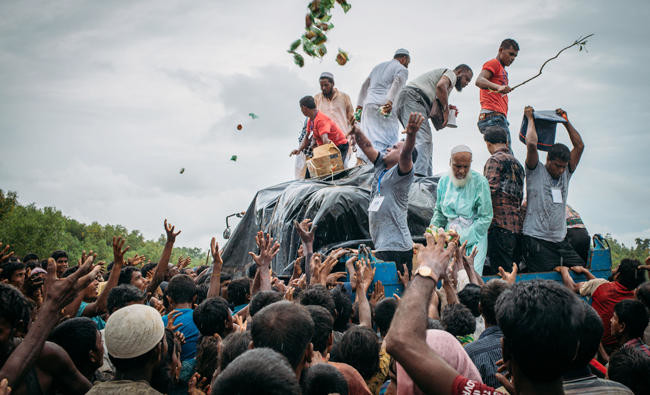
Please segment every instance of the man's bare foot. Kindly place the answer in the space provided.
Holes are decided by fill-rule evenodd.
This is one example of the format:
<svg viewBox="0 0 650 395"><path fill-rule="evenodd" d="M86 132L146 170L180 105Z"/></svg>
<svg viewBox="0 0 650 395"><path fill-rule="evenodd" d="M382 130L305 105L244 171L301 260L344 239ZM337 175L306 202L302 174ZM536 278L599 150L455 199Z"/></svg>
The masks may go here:
<svg viewBox="0 0 650 395"><path fill-rule="evenodd" d="M587 269L585 267L581 266L573 266L569 269L576 273L583 273L587 272Z"/></svg>

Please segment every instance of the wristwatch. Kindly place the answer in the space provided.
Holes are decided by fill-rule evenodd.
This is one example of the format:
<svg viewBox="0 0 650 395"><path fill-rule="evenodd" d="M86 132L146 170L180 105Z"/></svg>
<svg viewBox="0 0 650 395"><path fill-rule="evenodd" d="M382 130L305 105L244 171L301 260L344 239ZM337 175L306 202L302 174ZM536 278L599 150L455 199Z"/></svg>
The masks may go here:
<svg viewBox="0 0 650 395"><path fill-rule="evenodd" d="M419 266L417 270L415 271L415 275L418 275L432 279L433 281L437 283L437 278L435 277L433 272L431 268L427 266Z"/></svg>

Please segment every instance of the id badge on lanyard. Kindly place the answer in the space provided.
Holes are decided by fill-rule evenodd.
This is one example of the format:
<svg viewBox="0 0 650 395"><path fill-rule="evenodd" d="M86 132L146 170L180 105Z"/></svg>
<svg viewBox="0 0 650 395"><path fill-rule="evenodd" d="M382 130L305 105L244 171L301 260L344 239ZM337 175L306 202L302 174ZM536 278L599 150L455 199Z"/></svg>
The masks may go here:
<svg viewBox="0 0 650 395"><path fill-rule="evenodd" d="M381 206L384 200L384 196L381 195L381 181L387 170L384 170L378 179L378 195L374 197L369 206L368 211L371 212L377 212Z"/></svg>

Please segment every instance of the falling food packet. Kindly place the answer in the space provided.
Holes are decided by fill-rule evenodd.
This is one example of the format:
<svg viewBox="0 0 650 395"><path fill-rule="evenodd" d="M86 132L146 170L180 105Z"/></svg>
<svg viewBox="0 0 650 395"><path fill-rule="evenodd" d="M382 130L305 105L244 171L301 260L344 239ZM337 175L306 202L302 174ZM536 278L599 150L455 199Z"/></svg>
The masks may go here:
<svg viewBox="0 0 650 395"><path fill-rule="evenodd" d="M232 155L230 159L231 161L236 162L238 158L238 156L236 155Z"/></svg>
<svg viewBox="0 0 650 395"><path fill-rule="evenodd" d="M185 168L181 168L179 172L181 174L183 174L185 170Z"/></svg>
<svg viewBox="0 0 650 395"><path fill-rule="evenodd" d="M253 119L257 119L260 117L254 113L250 112L252 113L247 114Z"/></svg>
<svg viewBox="0 0 650 395"><path fill-rule="evenodd" d="M336 58L336 62L340 65L342 66L344 65L348 62L349 58L348 54L340 49L339 50Z"/></svg>
<svg viewBox="0 0 650 395"><path fill-rule="evenodd" d="M240 131L243 129L243 125L241 124L237 124L236 128L239 132Z"/></svg>

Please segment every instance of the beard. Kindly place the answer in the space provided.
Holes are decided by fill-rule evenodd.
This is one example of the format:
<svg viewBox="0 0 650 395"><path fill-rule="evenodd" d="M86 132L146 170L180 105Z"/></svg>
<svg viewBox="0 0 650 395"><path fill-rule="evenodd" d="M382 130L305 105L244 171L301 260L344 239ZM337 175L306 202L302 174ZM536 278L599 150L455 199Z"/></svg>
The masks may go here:
<svg viewBox="0 0 650 395"><path fill-rule="evenodd" d="M460 78L457 78L456 85L455 83L455 88L458 92L462 91L463 87L462 86L462 82Z"/></svg>
<svg viewBox="0 0 650 395"><path fill-rule="evenodd" d="M458 188L464 188L471 178L471 172L468 172L466 176L465 177L461 179L457 178L452 170L450 170L449 173L450 180L451 180L453 185Z"/></svg>

